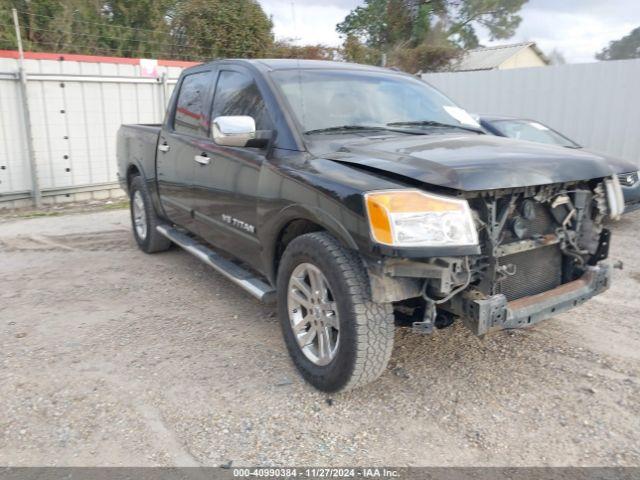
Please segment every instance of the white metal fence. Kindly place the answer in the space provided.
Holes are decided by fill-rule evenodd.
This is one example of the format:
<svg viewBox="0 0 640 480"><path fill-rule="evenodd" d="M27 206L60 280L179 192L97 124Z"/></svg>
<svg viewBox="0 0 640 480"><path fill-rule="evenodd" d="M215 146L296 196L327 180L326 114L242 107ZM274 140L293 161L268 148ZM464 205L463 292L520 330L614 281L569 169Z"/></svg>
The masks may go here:
<svg viewBox="0 0 640 480"><path fill-rule="evenodd" d="M585 147L640 164L640 60L621 60L583 64L574 64L544 67L472 72L454 72L426 74L422 77L470 112L478 113L510 115L538 120L565 134Z"/></svg>
<svg viewBox="0 0 640 480"><path fill-rule="evenodd" d="M160 123L171 91L182 68L159 66L157 78L143 77L140 65L89 61L26 59L24 64L27 75L26 95L31 119L31 133L38 184L45 202L78 198L79 193L117 189L115 147L116 133L121 123ZM496 71L425 74L424 78L471 112L511 115L537 119L564 133L586 147L640 163L640 59ZM0 207L29 204L33 187L18 64L15 58L0 58Z"/></svg>
<svg viewBox="0 0 640 480"><path fill-rule="evenodd" d="M24 64L27 79L26 96L31 122L31 135L38 183L44 202L76 197L78 193L117 189L115 148L117 130L122 123L161 123L171 91L182 69L178 67L157 67L157 78L141 76L141 65L88 61L25 59ZM0 207L29 204L33 188L28 145L28 133L19 74L18 59L0 57Z"/></svg>

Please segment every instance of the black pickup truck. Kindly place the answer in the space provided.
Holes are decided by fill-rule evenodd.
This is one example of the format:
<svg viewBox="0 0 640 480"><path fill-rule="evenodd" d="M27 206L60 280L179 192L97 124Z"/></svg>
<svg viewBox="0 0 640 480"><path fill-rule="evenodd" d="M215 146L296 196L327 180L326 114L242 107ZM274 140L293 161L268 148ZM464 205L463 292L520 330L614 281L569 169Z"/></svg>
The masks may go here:
<svg viewBox="0 0 640 480"><path fill-rule="evenodd" d="M413 320L413 329L426 334L460 319L478 336L495 330L525 327L580 304L609 287L610 271L606 264L610 235L602 221L618 217L624 208L620 186L606 159L595 154L486 135L466 112L426 83L392 70L344 63L294 60L219 60L184 70L174 91L163 125L122 125L118 134L117 152L121 185L129 191L134 236L141 249L148 253L163 251L176 243L264 302L276 302L286 346L303 377L320 390L335 391L368 383L383 373L392 351L395 317Z"/></svg>

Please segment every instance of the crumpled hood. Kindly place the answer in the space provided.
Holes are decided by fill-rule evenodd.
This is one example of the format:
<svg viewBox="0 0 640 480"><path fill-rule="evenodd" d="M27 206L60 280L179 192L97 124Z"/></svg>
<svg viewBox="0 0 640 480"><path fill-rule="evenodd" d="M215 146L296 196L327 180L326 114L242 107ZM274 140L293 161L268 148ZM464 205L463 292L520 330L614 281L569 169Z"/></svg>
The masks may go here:
<svg viewBox="0 0 640 480"><path fill-rule="evenodd" d="M428 184L468 191L522 187L604 177L613 173L606 157L589 152L487 135L447 134L376 138L340 139L335 136L329 141L315 142L311 149L326 158L348 164L361 165L419 180Z"/></svg>

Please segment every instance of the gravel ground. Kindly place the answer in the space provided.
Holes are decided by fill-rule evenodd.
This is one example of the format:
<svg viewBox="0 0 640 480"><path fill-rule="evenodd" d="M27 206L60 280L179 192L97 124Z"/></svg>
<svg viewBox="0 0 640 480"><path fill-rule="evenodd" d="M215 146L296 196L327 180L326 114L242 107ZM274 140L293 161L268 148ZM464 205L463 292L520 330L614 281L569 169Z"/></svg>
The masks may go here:
<svg viewBox="0 0 640 480"><path fill-rule="evenodd" d="M616 270L612 289L579 308L525 330L500 333L478 340L460 324L424 337L398 327L392 361L387 371L374 385L329 397L307 386L296 373L286 353L273 307L262 305L187 254L177 249L151 256L137 250L129 230L128 211L116 210L26 219L6 217L0 220L0 319L2 355L0 361L0 465L183 465L394 465L515 465L640 465L640 257L639 212L615 224L612 258L625 260L625 270Z"/></svg>

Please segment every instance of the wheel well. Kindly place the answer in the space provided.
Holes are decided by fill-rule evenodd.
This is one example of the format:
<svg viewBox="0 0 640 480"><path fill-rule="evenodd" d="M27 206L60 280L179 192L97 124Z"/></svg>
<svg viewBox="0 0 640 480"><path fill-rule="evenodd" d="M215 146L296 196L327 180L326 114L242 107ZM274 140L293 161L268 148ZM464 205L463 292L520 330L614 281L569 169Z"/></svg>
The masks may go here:
<svg viewBox="0 0 640 480"><path fill-rule="evenodd" d="M131 182L134 176L140 175L140 172L138 168L134 165L130 165L127 170L126 178L127 180L127 187L130 187Z"/></svg>
<svg viewBox="0 0 640 480"><path fill-rule="evenodd" d="M279 235L276 243L274 261L274 272L278 272L279 263L282 256L289 243L297 237L312 232L323 231L326 229L310 220L302 219L297 219L291 221L283 227Z"/></svg>

